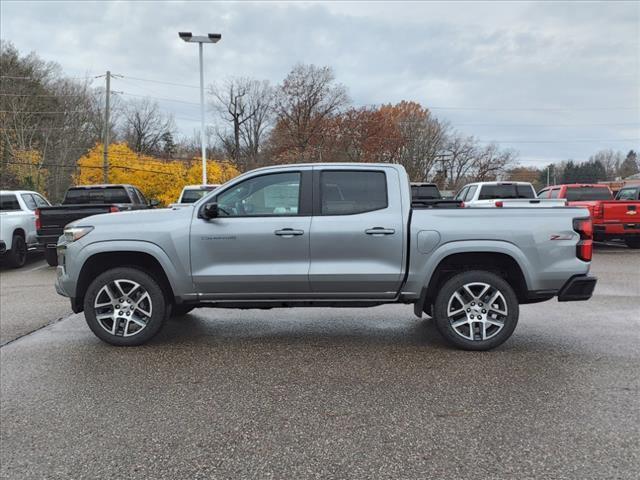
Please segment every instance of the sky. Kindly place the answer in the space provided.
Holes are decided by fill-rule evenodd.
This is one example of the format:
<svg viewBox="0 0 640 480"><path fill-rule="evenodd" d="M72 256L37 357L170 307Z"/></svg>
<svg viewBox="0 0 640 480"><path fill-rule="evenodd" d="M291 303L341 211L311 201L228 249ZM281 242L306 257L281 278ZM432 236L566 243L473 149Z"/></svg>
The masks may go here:
<svg viewBox="0 0 640 480"><path fill-rule="evenodd" d="M99 76L107 70L122 76L112 79L112 90L123 98L151 97L174 116L179 130L187 136L199 127L198 46L180 41L177 31L222 33L222 40L216 45L205 45L205 84L240 75L279 83L297 62L333 67L337 81L345 85L355 106L414 100L422 104L461 133L517 150L522 164L539 166L565 159L585 160L599 149L640 150L640 2L283 2L240 3L145 1L112 2L2 1L0 5L0 37L13 43L23 53L33 51L46 60L59 63L67 77ZM105 79L94 78L96 87Z"/></svg>

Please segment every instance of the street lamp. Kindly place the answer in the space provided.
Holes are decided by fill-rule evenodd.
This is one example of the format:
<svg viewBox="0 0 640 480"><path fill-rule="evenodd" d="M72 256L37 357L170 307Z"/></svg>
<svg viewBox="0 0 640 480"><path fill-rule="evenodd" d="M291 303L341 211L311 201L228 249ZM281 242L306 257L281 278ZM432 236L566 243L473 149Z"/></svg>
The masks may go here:
<svg viewBox="0 0 640 480"><path fill-rule="evenodd" d="M180 38L186 42L194 43L198 43L199 47L200 88L201 118L201 140L202 166L202 183L204 186L207 182L206 152L205 139L205 118L204 95L203 62L203 43L217 43L221 38L221 34L210 33L205 36L193 36L191 32L179 32L178 34Z"/></svg>

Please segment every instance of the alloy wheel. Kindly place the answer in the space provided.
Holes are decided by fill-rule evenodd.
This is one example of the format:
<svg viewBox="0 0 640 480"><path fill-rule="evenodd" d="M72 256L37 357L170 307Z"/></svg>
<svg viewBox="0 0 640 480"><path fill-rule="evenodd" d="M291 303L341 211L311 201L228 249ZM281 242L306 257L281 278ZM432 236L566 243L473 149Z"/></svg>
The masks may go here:
<svg viewBox="0 0 640 480"><path fill-rule="evenodd" d="M124 279L118 279L105 284L99 291L95 299L94 306L96 319L99 325L110 334L116 336L129 337L139 334L147 325L152 315L152 300L145 288L135 281Z"/></svg>
<svg viewBox="0 0 640 480"><path fill-rule="evenodd" d="M508 313L507 301L502 293L498 289L487 283L481 282L473 282L464 285L453 293L449 299L447 306L447 317L450 325L456 334L467 340L478 341L488 340L496 335L503 329Z"/></svg>

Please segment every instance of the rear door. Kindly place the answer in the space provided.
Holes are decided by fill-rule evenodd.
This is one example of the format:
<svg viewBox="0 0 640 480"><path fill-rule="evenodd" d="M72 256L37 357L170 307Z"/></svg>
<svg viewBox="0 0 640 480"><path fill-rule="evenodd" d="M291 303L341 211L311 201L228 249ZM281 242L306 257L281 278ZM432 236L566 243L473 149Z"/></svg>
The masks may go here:
<svg viewBox="0 0 640 480"><path fill-rule="evenodd" d="M337 298L343 297L380 298L390 298L395 295L401 283L403 252L405 235L402 215L399 177L395 169L373 168L315 167L314 172L314 188L313 192L314 214L311 225L310 261L309 278L312 292L315 296Z"/></svg>

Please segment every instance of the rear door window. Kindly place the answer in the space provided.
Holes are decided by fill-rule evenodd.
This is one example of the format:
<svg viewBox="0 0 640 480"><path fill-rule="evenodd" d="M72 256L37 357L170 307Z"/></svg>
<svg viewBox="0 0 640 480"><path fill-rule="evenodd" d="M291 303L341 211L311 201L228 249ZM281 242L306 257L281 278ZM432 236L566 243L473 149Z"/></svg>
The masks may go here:
<svg viewBox="0 0 640 480"><path fill-rule="evenodd" d="M456 200L464 200L465 197L469 187L464 187L463 189L456 194L455 199Z"/></svg>
<svg viewBox="0 0 640 480"><path fill-rule="evenodd" d="M602 187L568 187L566 191L566 197L567 201L584 201L607 200L612 200L613 198L609 189Z"/></svg>
<svg viewBox="0 0 640 480"><path fill-rule="evenodd" d="M32 195L30 194L21 194L21 196L25 204L29 210L35 210L37 207L36 203Z"/></svg>
<svg viewBox="0 0 640 480"><path fill-rule="evenodd" d="M470 186L464 198L464 201L468 202L472 200L477 190L478 186L477 185L473 185L471 186Z"/></svg>
<svg viewBox="0 0 640 480"><path fill-rule="evenodd" d="M635 189L622 189L618 192L617 199L620 200L635 200L637 197L637 190Z"/></svg>
<svg viewBox="0 0 640 480"><path fill-rule="evenodd" d="M33 197L36 203L37 207L43 207L50 206L49 202L41 196L37 194L34 194Z"/></svg>
<svg viewBox="0 0 640 480"><path fill-rule="evenodd" d="M535 193L530 185L508 184L496 184L494 185L486 185L482 186L479 197L479 200L510 199L528 199L535 198Z"/></svg>
<svg viewBox="0 0 640 480"><path fill-rule="evenodd" d="M363 213L383 209L388 205L386 181L385 173L378 171L339 171L330 170L321 172L320 179L320 199L322 215L345 215Z"/></svg>
<svg viewBox="0 0 640 480"><path fill-rule="evenodd" d="M15 195L16 194L2 194L0 197L0 211L20 211L21 209L20 205Z"/></svg>

